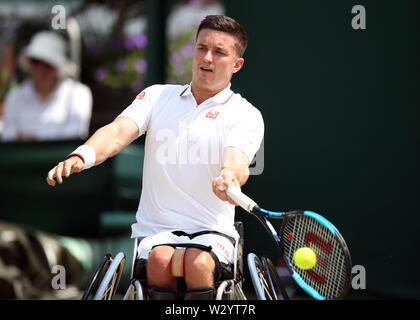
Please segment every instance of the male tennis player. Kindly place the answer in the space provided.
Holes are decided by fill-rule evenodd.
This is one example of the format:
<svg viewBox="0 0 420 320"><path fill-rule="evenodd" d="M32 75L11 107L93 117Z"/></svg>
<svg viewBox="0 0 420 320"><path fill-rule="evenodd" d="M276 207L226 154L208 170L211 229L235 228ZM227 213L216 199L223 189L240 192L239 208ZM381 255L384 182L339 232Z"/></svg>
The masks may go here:
<svg viewBox="0 0 420 320"><path fill-rule="evenodd" d="M181 264L186 286L186 293L182 295L186 300L190 297L212 299L215 293L214 285L224 274L228 274L234 258L234 244L238 237L234 224L234 202L227 196L225 191L229 185L242 186L248 179L250 162L258 149L263 138L264 126L260 112L241 96L230 89L230 80L244 65L243 54L247 45L247 37L242 26L231 18L219 15L205 17L198 28L192 67L192 82L187 85L154 85L139 93L132 103L111 123L98 130L95 134L48 173L47 181L52 187L63 182L62 178L100 164L120 151L141 135L146 133L143 185L137 216L137 222L132 227L132 238L142 238L138 251L139 262L147 263L148 294L153 299L179 298L177 275L173 269L176 244L193 245L185 250Z"/></svg>

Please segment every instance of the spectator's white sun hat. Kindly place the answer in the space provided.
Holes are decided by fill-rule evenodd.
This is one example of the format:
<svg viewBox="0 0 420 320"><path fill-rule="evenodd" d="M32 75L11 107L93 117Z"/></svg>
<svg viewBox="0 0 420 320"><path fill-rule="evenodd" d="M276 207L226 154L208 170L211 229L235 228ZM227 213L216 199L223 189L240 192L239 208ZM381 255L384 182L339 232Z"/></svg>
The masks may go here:
<svg viewBox="0 0 420 320"><path fill-rule="evenodd" d="M76 65L67 57L67 45L64 39L58 34L52 31L42 31L35 34L32 38L28 46L22 50L19 59L19 66L25 71L29 71L29 58L37 59L46 63L58 69L60 76L65 77L74 75L77 69Z"/></svg>

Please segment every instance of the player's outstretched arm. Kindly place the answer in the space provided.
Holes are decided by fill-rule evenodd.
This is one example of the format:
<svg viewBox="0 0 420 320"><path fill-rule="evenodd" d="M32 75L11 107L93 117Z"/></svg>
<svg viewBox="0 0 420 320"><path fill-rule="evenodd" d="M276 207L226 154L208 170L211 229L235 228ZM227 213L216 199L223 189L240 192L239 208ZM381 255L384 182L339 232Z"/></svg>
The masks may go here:
<svg viewBox="0 0 420 320"><path fill-rule="evenodd" d="M59 184L63 183L63 177L67 178L72 174L83 170L89 168L94 165L99 165L107 159L119 153L124 148L137 138L139 134L139 130L136 124L131 120L127 118L117 118L111 123L97 130L85 143L85 144L77 149L82 148L88 152L84 157L76 152L72 153L65 160L60 162L53 168L49 171L46 179L48 184L51 186L55 186L57 181Z"/></svg>
<svg viewBox="0 0 420 320"><path fill-rule="evenodd" d="M226 189L231 185L235 186L240 187L245 184L249 176L249 161L247 157L243 151L233 147L227 147L224 151L222 168L218 177L213 180L212 185L213 191L216 196L220 199L224 201L228 201L233 204L237 205L233 200L228 197L226 193Z"/></svg>

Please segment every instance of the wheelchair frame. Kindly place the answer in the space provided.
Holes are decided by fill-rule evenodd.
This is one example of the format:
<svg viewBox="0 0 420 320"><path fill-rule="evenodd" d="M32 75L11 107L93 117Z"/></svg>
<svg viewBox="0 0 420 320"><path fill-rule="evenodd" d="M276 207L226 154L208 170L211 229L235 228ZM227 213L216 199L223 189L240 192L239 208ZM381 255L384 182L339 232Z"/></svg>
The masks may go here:
<svg viewBox="0 0 420 320"><path fill-rule="evenodd" d="M119 252L113 260L110 254L105 255L92 277L81 300L88 300L96 284L99 284L96 292L93 296L93 300L111 300L113 299L120 280L126 259L124 253ZM233 278L222 281L216 284L216 295L215 300L247 300L246 296L242 289L243 277L243 233L239 229L240 237L235 243L233 271ZM144 289L145 284L142 284L140 280L133 277L139 241L136 237L133 253L133 260L131 268L130 284L122 300L146 300L147 296ZM234 222L237 229L242 227L242 222Z"/></svg>

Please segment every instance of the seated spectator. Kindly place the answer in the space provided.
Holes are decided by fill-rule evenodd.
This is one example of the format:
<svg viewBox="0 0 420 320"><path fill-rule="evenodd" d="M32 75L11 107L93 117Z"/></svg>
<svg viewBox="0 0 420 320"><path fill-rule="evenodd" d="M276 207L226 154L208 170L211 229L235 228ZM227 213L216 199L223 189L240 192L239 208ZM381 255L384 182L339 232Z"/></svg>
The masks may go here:
<svg viewBox="0 0 420 320"><path fill-rule="evenodd" d="M2 141L33 140L43 141L50 140L81 139L88 137L90 120L92 112L92 95L90 89L85 85L71 78L72 71L76 67L69 60L66 55L67 48L64 39L56 33L51 31L41 31L33 36L28 47L24 49L19 58L19 66L31 76L16 89L11 91L6 97L4 107Z"/></svg>

